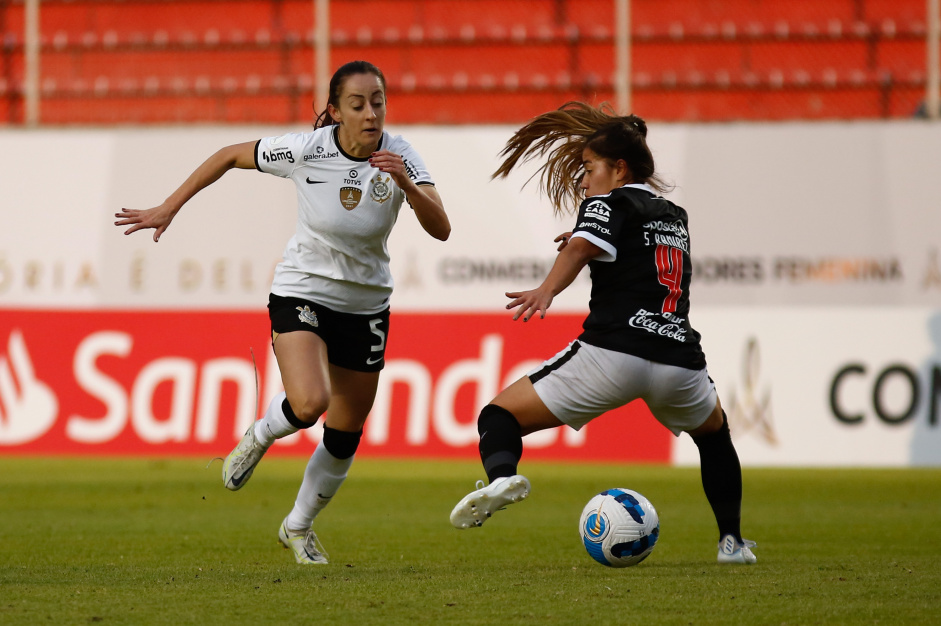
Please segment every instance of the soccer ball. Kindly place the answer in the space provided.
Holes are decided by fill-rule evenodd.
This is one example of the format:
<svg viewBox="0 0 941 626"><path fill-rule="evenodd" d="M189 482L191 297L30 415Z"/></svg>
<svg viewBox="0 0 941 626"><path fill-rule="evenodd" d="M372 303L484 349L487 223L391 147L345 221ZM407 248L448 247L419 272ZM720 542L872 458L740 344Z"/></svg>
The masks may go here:
<svg viewBox="0 0 941 626"><path fill-rule="evenodd" d="M643 560L653 551L659 535L659 517L653 505L642 495L630 489L618 488L604 491L592 498L583 509L579 524L579 532L588 554L601 564L612 567L626 567L635 565Z"/></svg>

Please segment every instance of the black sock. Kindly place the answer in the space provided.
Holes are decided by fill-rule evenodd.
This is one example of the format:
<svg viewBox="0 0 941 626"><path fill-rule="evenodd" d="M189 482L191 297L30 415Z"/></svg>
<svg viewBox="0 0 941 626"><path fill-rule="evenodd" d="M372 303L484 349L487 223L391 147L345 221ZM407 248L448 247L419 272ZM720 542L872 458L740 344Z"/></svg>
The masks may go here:
<svg viewBox="0 0 941 626"><path fill-rule="evenodd" d="M322 443L330 454L336 458L341 460L350 458L355 454L361 439L363 431L353 432L341 431L325 426Z"/></svg>
<svg viewBox="0 0 941 626"><path fill-rule="evenodd" d="M698 437L692 437L700 452L702 482L705 494L713 510L719 529L720 538L727 534L732 534L738 541L742 541L740 526L741 522L742 478L740 462L732 442L725 413L723 411L723 424L719 431Z"/></svg>
<svg viewBox="0 0 941 626"><path fill-rule="evenodd" d="M522 455L522 439L520 426L513 414L505 409L495 405L489 404L482 409L478 421L478 431L480 435L479 451L484 468L490 482L499 477L514 476L517 472L517 467Z"/></svg>

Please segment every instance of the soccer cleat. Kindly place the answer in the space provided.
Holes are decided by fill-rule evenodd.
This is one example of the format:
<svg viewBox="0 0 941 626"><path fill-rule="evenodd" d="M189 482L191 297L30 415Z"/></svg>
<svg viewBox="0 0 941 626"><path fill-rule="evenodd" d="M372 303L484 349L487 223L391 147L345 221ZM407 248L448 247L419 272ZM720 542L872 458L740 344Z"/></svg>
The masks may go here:
<svg viewBox="0 0 941 626"><path fill-rule="evenodd" d="M297 563L304 565L313 565L328 564L328 557L312 528L305 530L292 530L287 527L287 518L285 518L279 530L279 538L284 547L292 551Z"/></svg>
<svg viewBox="0 0 941 626"><path fill-rule="evenodd" d="M718 555L717 559L720 564L753 564L758 560L751 550L757 544L753 541L745 540L740 544L733 535L728 534L723 536L718 545Z"/></svg>
<svg viewBox="0 0 941 626"><path fill-rule="evenodd" d="M223 469L224 486L228 489L234 491L242 488L251 476L256 466L268 448L258 443L254 433L255 422L248 429L239 443L227 457L224 462Z"/></svg>
<svg viewBox="0 0 941 626"><path fill-rule="evenodd" d="M477 481L477 489L466 496L455 506L450 515L450 520L453 526L459 529L463 529L480 526L491 516L494 511L501 509L507 505L518 502L526 498L530 492L530 484L527 478L521 475L498 478L488 485L484 486L483 481Z"/></svg>

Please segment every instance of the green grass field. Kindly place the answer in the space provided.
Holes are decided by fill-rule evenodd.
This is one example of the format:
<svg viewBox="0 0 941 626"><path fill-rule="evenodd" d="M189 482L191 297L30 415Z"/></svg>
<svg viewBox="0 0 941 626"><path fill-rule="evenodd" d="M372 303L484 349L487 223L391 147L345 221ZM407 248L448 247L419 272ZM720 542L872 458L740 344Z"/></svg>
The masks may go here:
<svg viewBox="0 0 941 626"><path fill-rule="evenodd" d="M758 542L756 566L719 566L715 561L717 533L695 469L639 466L523 464L534 490L528 500L496 515L481 529L457 531L448 524L448 512L481 475L476 463L357 461L343 490L315 525L333 561L328 566L300 567L276 541L277 528L292 504L304 465L303 459L265 459L245 489L233 494L222 488L219 462L206 469L204 459L149 460L2 458L0 468L0 624L259 624L278 623L369 624L729 624L919 624L937 621L941 607L941 470L745 470L744 534ZM653 554L639 566L614 571L594 563L579 543L576 524L583 505L595 493L607 487L632 487L652 499L661 517L661 537Z"/></svg>

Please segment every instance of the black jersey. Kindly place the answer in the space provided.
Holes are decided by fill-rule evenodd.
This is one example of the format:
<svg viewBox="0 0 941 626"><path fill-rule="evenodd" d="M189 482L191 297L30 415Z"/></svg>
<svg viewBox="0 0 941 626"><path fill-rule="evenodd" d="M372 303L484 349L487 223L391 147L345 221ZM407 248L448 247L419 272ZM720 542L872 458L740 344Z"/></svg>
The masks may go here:
<svg viewBox="0 0 941 626"><path fill-rule="evenodd" d="M687 212L659 195L647 185L625 185L605 195L586 198L581 204L573 236L583 237L604 250L604 254L589 262L592 284L589 314L583 325L584 331L578 339L595 346L630 354L656 362L692 369L702 369L707 365L698 334L689 323L689 289L692 272Z"/></svg>

